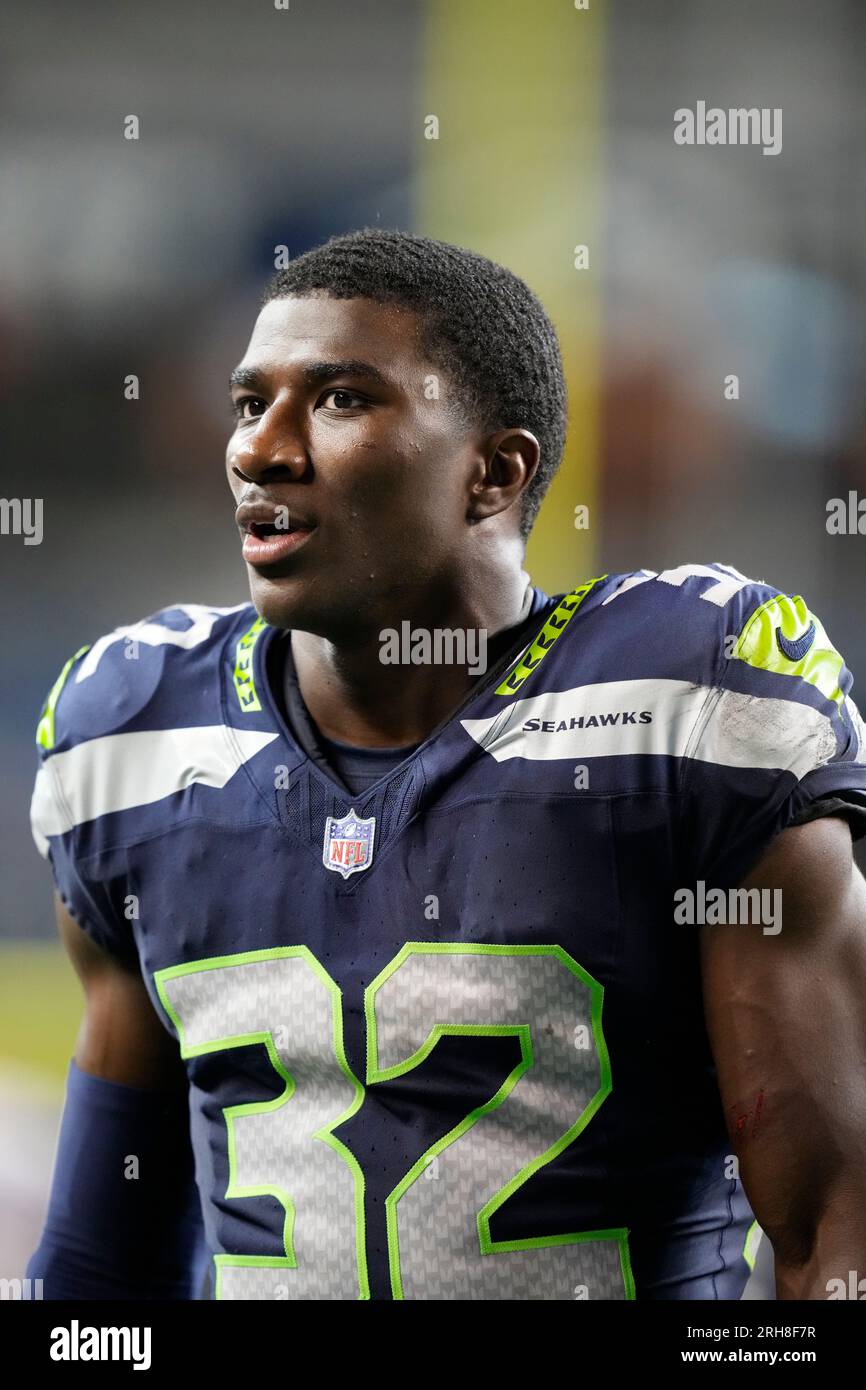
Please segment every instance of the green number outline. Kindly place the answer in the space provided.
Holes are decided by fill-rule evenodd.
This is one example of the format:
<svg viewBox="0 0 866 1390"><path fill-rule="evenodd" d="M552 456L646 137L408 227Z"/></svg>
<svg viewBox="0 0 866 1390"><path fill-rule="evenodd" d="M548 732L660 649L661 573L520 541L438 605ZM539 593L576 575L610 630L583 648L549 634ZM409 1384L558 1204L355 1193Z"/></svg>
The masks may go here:
<svg viewBox="0 0 866 1390"><path fill-rule="evenodd" d="M489 1199L476 1217L481 1251L484 1255L608 1239L617 1241L626 1299L636 1299L628 1245L628 1229L620 1228L496 1242L490 1237L490 1218L533 1174L563 1152L585 1129L613 1088L609 1055L601 1024L604 987L579 965L567 951L556 945L506 945L482 943L447 943L407 942L365 990L365 1012L367 1027L367 1085L397 1077L413 1069L427 1057L442 1036L516 1036L520 1039L521 1059L492 1098L474 1110L426 1150L386 1199L387 1232L392 1295L395 1300L404 1299L400 1262L396 1206L404 1193L423 1173L431 1161L473 1127L477 1120L499 1107L534 1060L529 1025L434 1025L424 1044L407 1060L389 1068L379 1069L375 1007L375 995L384 983L413 954L522 955L555 956L590 989L592 1028L601 1070L601 1084L574 1124L554 1144L530 1162Z"/></svg>
<svg viewBox="0 0 866 1390"><path fill-rule="evenodd" d="M356 1158L332 1131L356 1113L364 1099L364 1088L352 1072L345 1053L343 1035L342 992L324 967L306 946L289 946L258 950L188 962L154 972L154 980L161 1002L177 1033L183 1059L237 1046L261 1043L265 1045L272 1066L285 1083L282 1094L269 1101L240 1104L223 1108L227 1129L229 1176L225 1197L275 1196L285 1210L283 1237L285 1256L267 1256L216 1254L216 1300L221 1298L221 1269L227 1266L244 1267L298 1268L293 1243L295 1205L288 1193L278 1187L265 1184L242 1188L237 1184L234 1121L238 1115L268 1112L279 1108L290 1100L297 1084L279 1060L271 1032L266 1030L214 1039L194 1047L187 1046L181 1023L167 996L166 981L180 976L266 960L291 957L304 958L331 994L334 1053L340 1069L355 1089L355 1096L347 1108L330 1124L319 1129L312 1137L323 1141L347 1163L354 1179L354 1201L359 1299L369 1299L370 1293L366 1257L364 1198L365 1187L364 1176Z"/></svg>

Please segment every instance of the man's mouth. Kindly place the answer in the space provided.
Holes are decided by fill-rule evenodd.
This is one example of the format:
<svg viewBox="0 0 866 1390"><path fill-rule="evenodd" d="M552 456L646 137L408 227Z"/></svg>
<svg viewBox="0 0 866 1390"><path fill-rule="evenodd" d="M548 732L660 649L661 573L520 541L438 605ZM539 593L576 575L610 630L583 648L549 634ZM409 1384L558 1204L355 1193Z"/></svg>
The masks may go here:
<svg viewBox="0 0 866 1390"><path fill-rule="evenodd" d="M286 558L304 545L316 529L315 523L305 518L295 517L284 507L264 506L257 504L239 506L236 517L242 537L242 554L246 562L257 568L270 566Z"/></svg>

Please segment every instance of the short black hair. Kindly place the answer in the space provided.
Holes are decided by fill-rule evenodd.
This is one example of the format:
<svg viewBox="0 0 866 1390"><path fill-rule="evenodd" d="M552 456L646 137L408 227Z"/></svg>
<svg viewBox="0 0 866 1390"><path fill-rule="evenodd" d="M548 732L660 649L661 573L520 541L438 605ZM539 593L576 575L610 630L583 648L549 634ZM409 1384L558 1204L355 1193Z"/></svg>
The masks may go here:
<svg viewBox="0 0 866 1390"><path fill-rule="evenodd" d="M518 275L482 255L451 244L397 230L368 227L334 237L304 253L274 275L262 301L323 291L336 298L364 297L381 302L391 302L419 313L423 351L449 373L463 416L487 430L520 426L533 432L540 444L540 464L524 494L520 525L522 537L528 537L544 495L561 461L567 424L567 395L557 334L538 298Z"/></svg>

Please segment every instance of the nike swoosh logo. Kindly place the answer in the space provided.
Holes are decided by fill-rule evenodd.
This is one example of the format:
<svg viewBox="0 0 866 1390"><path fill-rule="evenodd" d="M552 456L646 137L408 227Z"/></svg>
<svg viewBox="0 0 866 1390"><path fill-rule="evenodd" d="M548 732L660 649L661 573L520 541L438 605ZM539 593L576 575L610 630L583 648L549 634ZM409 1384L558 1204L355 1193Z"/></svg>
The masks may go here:
<svg viewBox="0 0 866 1390"><path fill-rule="evenodd" d="M799 638L792 640L787 638L783 633L781 627L776 628L776 639L779 649L786 658L793 663L798 663L805 657L813 643L816 631L816 626L813 620L809 627Z"/></svg>

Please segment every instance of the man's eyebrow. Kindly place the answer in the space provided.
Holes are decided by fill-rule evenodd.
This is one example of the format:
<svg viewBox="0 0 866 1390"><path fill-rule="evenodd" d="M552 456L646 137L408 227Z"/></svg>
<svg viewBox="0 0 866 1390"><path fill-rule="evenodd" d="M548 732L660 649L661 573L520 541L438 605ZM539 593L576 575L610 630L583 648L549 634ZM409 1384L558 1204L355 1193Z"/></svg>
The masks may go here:
<svg viewBox="0 0 866 1390"><path fill-rule="evenodd" d="M252 388L262 385L262 379L260 373L254 369L250 369L239 366L234 368L230 374L229 381L230 388L235 387L245 387Z"/></svg>
<svg viewBox="0 0 866 1390"><path fill-rule="evenodd" d="M383 385L391 384L383 372L371 363L358 359L346 359L342 360L323 360L306 363L300 369L300 373L310 383L321 383L340 376L363 377ZM231 372L229 380L230 387L262 388L268 374L258 369L239 366Z"/></svg>
<svg viewBox="0 0 866 1390"><path fill-rule="evenodd" d="M302 367L301 372L309 381L322 382L338 376L345 376L365 377L384 385L388 384L388 377L373 364L357 359L347 359L338 361L321 361L309 363Z"/></svg>

